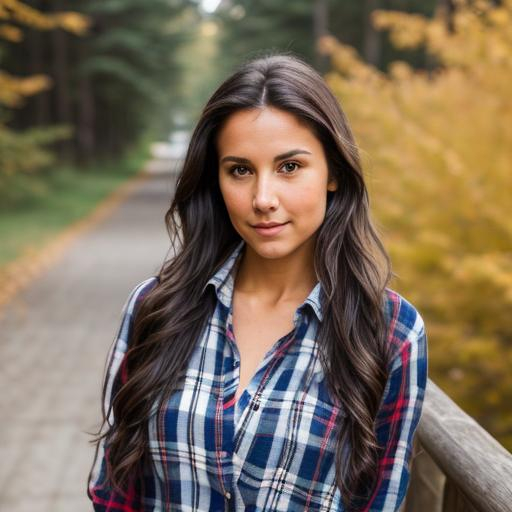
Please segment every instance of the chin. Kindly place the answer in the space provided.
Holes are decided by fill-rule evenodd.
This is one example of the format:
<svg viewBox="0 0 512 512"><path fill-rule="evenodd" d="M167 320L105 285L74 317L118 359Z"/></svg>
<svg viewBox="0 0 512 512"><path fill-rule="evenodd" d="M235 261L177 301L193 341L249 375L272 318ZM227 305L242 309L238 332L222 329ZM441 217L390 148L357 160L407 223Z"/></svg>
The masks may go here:
<svg viewBox="0 0 512 512"><path fill-rule="evenodd" d="M254 252L263 258L270 259L277 259L285 257L292 253L297 248L284 240L254 240L245 238L246 243L251 249Z"/></svg>

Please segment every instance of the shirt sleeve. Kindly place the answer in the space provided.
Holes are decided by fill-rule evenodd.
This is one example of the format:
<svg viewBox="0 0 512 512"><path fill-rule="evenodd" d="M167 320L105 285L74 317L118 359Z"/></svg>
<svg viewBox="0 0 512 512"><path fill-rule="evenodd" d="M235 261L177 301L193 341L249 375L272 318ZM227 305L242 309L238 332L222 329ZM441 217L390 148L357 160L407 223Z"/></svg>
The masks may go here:
<svg viewBox="0 0 512 512"><path fill-rule="evenodd" d="M119 389L126 380L124 364L135 310L145 294L157 281L155 276L144 281L133 288L123 306L121 316L121 322L114 340L108 352L106 370L104 377L105 397L102 405L104 414L108 416L108 421L110 425L115 421L113 411L109 410L113 399ZM91 470L88 477L87 488L87 494L93 505L95 511L115 511L134 512L140 510L140 506L137 502L135 484L128 486L127 494L123 496L109 488L106 484L106 471L108 460L108 449L103 438L97 445Z"/></svg>
<svg viewBox="0 0 512 512"><path fill-rule="evenodd" d="M393 512L398 511L406 495L410 477L410 464L414 436L421 416L428 374L427 339L423 319L413 306L404 299L394 297L398 304L391 320L390 333L390 341L399 347L398 352L393 358L389 376L376 420L376 433L379 444L383 449L379 464L378 482L370 499L362 510L366 512Z"/></svg>

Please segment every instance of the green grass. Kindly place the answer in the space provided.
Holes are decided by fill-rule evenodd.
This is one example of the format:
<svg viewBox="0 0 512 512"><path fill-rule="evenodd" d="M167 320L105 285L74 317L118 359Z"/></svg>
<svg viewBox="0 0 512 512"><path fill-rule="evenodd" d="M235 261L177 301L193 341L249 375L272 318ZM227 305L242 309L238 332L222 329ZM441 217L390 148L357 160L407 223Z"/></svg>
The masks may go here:
<svg viewBox="0 0 512 512"><path fill-rule="evenodd" d="M15 203L8 206L6 200L0 210L0 267L18 257L25 248L32 247L39 247L68 225L85 216L94 209L96 205L130 177L139 171L147 157L147 151L140 150L117 162L99 164L83 169L78 169L66 166L58 167L43 175L21 177L17 185L19 191Z"/></svg>

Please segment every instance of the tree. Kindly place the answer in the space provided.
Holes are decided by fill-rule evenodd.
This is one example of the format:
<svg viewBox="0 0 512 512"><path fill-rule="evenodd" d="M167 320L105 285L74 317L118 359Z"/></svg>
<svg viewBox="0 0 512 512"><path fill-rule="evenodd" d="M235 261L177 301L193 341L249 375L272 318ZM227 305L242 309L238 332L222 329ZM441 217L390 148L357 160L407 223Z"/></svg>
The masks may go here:
<svg viewBox="0 0 512 512"><path fill-rule="evenodd" d="M512 185L512 144L510 84L512 80L512 1L506 0L500 8L485 0L474 4L460 0L452 17L453 28L448 27L442 11L432 20L419 15L380 10L373 15L376 28L389 30L391 40L398 48L416 48L423 44L439 65L433 73L415 70L403 62L393 62L388 75L363 62L354 50L330 37L322 41L323 51L330 55L333 68L326 78L348 113L363 151L365 168L370 184L371 198L398 276L392 285L414 304L425 318L429 340L429 374L438 384L508 448L512 449L512 375L510 371L512 360L512 221L509 214Z"/></svg>
<svg viewBox="0 0 512 512"><path fill-rule="evenodd" d="M155 0L148 3L141 0L79 0L72 3L65 0L51 0L41 4L45 16L55 16L55 10L71 5L91 22L87 36L78 38L72 33L56 29L53 33L42 33L38 30L28 30L27 40L8 48L4 60L11 73L26 74L28 69L45 74L51 78L53 86L44 93L29 99L10 121L11 128L24 129L35 125L66 124L73 128L73 137L59 147L61 157L67 157L81 164L107 157L116 157L132 146L144 133L167 120L163 115L172 105L173 91L180 79L180 67L175 58L176 51L186 36L186 26L178 24L183 12L191 6L189 0Z"/></svg>
<svg viewBox="0 0 512 512"><path fill-rule="evenodd" d="M9 129L6 125L15 108L20 108L28 97L35 95L52 86L49 77L41 73L23 77L18 77L0 69L0 194L6 204L10 189L9 185L13 176L18 173L29 173L52 161L53 156L46 148L47 144L70 135L65 126L55 126L44 130L32 129L19 133ZM19 44L23 42L25 31L31 28L40 31L54 30L60 28L79 35L84 34L87 28L87 18L74 12L55 11L47 15L18 0L0 0L0 38L5 42L0 48L2 60L5 60L6 43Z"/></svg>

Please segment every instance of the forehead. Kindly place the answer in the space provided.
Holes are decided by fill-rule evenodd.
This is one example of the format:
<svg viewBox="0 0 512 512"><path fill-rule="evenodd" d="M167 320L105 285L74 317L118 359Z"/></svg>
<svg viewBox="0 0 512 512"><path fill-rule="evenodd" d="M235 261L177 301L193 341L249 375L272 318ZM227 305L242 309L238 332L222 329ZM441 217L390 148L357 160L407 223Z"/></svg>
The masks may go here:
<svg viewBox="0 0 512 512"><path fill-rule="evenodd" d="M217 134L216 140L219 156L235 151L252 151L256 149L260 152L265 151L273 152L286 151L290 146L307 148L313 152L321 149L321 145L310 127L298 117L288 112L272 107L267 107L260 109L246 109L238 111L232 114L224 121Z"/></svg>

